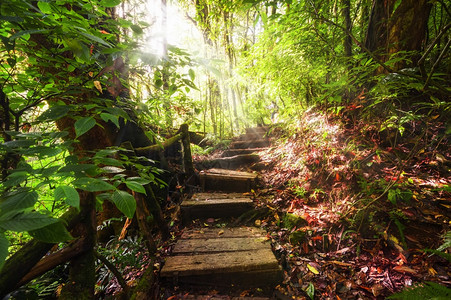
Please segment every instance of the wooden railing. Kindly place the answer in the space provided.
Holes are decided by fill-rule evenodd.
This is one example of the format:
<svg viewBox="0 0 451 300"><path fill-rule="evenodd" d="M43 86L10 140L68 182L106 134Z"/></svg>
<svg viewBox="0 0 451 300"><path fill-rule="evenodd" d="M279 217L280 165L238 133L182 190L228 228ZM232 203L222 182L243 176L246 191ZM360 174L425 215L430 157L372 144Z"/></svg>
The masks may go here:
<svg viewBox="0 0 451 300"><path fill-rule="evenodd" d="M188 128L188 124L182 124L176 134L172 137L159 144L152 145L144 147L136 148L134 150L137 155L145 155L150 152L154 152L161 151L166 149L175 143L181 140L183 148L183 166L185 173L189 176L194 175L195 172L192 157L190 143L190 134Z"/></svg>

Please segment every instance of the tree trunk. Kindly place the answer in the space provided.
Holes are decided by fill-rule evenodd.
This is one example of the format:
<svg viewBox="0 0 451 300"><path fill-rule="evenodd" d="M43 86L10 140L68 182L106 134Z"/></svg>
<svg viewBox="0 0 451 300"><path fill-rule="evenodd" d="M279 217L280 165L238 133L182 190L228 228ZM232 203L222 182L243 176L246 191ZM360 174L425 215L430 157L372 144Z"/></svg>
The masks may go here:
<svg viewBox="0 0 451 300"><path fill-rule="evenodd" d="M350 13L350 0L342 0L343 9L342 11L345 23L345 29L346 29L344 41L344 48L345 56L348 57L348 58L352 56L352 39L350 34L352 31L352 25Z"/></svg>
<svg viewBox="0 0 451 300"><path fill-rule="evenodd" d="M71 260L70 263L69 279L62 289L61 294L61 299L95 299L94 294L94 288L96 280L95 271L95 262L96 260L94 248L96 244L96 213L95 202L96 204L95 194L90 192L80 192L80 215L81 221L74 227L73 235L75 238L79 237L85 239L86 246L89 250Z"/></svg>
<svg viewBox="0 0 451 300"><path fill-rule="evenodd" d="M426 34L427 24L432 5L428 0L402 0L396 8L394 4L398 4L396 0L374 0L370 16L368 28L365 43L366 48L375 53L382 63L389 60L390 56L401 51L420 51ZM408 67L407 60L403 60L396 63L392 68L395 71ZM409 59L412 59L414 66L419 58L416 54L407 54ZM377 70L377 74L388 72L381 67Z"/></svg>

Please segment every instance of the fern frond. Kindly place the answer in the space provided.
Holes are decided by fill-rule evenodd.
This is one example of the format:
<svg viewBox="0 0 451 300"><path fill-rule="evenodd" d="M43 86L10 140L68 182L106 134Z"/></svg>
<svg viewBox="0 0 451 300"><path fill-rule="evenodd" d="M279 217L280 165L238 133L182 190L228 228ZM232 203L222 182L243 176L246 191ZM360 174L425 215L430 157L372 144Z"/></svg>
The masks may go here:
<svg viewBox="0 0 451 300"><path fill-rule="evenodd" d="M445 286L432 282L427 282L411 287L409 287L398 293L392 295L387 298L388 299L415 300L446 300L451 299L451 289Z"/></svg>

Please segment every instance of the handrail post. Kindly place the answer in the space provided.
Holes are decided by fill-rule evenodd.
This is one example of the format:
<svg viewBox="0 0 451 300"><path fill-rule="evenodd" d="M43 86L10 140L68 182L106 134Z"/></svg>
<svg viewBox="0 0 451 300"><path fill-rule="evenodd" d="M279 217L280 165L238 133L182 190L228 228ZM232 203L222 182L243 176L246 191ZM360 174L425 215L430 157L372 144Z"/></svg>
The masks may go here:
<svg viewBox="0 0 451 300"><path fill-rule="evenodd" d="M188 176L191 176L195 174L195 172L192 157L190 146L190 137L188 129L188 124L182 124L180 128L181 133L182 132L183 136L182 140L183 150L183 163L185 174L186 172Z"/></svg>

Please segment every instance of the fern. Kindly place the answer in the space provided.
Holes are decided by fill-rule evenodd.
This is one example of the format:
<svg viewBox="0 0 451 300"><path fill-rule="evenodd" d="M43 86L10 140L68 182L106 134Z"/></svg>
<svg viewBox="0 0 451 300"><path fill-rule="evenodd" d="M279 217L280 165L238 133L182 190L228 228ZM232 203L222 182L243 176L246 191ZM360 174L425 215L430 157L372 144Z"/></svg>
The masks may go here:
<svg viewBox="0 0 451 300"><path fill-rule="evenodd" d="M438 251L442 251L446 249L451 247L451 231L447 231L443 236L444 240L444 243L438 248L437 249Z"/></svg>
<svg viewBox="0 0 451 300"><path fill-rule="evenodd" d="M444 252L444 250L446 250L451 247L451 231L448 231L443 235L444 243L439 247L435 250L431 249L425 249L424 252L434 254L439 256L451 262L451 254Z"/></svg>
<svg viewBox="0 0 451 300"><path fill-rule="evenodd" d="M420 284L413 287L407 288L401 292L391 295L386 299L396 299L417 300L426 300L430 299L439 300L446 300L451 299L451 289L445 286L432 282L425 282L427 283Z"/></svg>

